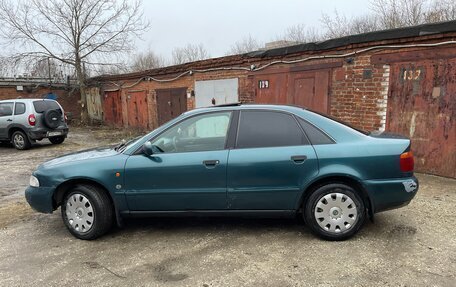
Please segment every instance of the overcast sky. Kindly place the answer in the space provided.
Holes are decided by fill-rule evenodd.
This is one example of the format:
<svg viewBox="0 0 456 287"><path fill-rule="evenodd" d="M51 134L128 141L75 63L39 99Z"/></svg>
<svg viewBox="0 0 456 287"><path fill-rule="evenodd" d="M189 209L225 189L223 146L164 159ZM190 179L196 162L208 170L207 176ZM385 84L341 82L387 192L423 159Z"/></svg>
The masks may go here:
<svg viewBox="0 0 456 287"><path fill-rule="evenodd" d="M369 5L367 0L211 0L143 0L144 15L150 20L151 26L150 31L143 36L143 40L138 41L138 50L149 49L169 58L174 47L184 46L188 43L198 44L202 43L210 53L211 57L223 56L229 49L233 43L249 35L263 42L269 41L282 33L289 26L303 23L308 26L321 27L321 13L333 14L336 8L342 15L353 16L366 13Z"/></svg>

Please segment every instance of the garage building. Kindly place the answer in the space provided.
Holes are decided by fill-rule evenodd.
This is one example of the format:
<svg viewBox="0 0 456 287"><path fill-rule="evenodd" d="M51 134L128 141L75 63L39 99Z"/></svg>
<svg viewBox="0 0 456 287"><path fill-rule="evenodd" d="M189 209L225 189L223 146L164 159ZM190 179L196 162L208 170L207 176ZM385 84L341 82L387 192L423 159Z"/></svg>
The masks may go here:
<svg viewBox="0 0 456 287"><path fill-rule="evenodd" d="M402 134L412 139L417 171L456 178L456 21L446 22L354 35L322 42L301 44L285 47L211 59L134 73L101 76L90 79L88 104L90 117L118 127L134 127L151 130L189 109L233 102L299 105L334 117L368 131L384 131Z"/></svg>

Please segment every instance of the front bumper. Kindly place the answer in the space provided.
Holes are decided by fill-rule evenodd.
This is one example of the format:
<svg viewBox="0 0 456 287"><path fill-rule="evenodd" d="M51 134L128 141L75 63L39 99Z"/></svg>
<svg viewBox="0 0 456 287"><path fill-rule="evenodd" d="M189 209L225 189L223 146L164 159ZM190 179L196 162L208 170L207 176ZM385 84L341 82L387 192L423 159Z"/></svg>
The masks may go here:
<svg viewBox="0 0 456 287"><path fill-rule="evenodd" d="M61 126L54 130L45 129L45 128L30 129L27 133L29 138L33 140L39 140L50 137L49 136L48 132L60 132L60 135L56 135L58 136L62 136L67 137L68 131L68 127L64 126L66 127Z"/></svg>
<svg viewBox="0 0 456 287"><path fill-rule="evenodd" d="M28 186L25 191L25 196L27 201L32 208L37 211L43 213L52 213L54 209L52 200L52 196L54 188L46 187L34 187Z"/></svg>
<svg viewBox="0 0 456 287"><path fill-rule="evenodd" d="M368 180L364 181L364 186L368 193L374 213L402 207L409 204L416 194L420 184L415 176L405 178L382 180Z"/></svg>

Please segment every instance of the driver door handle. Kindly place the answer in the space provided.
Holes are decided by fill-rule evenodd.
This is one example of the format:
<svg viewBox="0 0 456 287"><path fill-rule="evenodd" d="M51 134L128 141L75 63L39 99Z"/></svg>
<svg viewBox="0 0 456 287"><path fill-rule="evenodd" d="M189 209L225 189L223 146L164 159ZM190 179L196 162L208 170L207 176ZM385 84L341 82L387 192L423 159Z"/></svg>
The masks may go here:
<svg viewBox="0 0 456 287"><path fill-rule="evenodd" d="M219 160L204 160L203 163L207 168L212 168L219 164Z"/></svg>

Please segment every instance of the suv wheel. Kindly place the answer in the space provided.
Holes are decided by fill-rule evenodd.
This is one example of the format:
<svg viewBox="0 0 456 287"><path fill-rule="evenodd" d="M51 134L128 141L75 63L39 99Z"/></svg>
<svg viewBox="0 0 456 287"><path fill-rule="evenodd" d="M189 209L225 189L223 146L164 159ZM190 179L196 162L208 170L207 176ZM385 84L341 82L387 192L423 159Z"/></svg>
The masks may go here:
<svg viewBox="0 0 456 287"><path fill-rule="evenodd" d="M335 183L325 185L315 190L308 199L304 207L303 217L306 223L313 233L324 239L334 241L347 239L354 235L359 230L363 223L365 218L365 207L363 201L354 189L344 184Z"/></svg>
<svg viewBox="0 0 456 287"><path fill-rule="evenodd" d="M49 138L49 141L53 144L62 144L64 142L65 138L66 137L60 136L58 137L53 137Z"/></svg>
<svg viewBox="0 0 456 287"><path fill-rule="evenodd" d="M61 210L63 220L70 233L79 239L90 240L98 238L108 232L112 225L113 219L113 207L107 194L102 190L96 187L88 185L78 185L74 187L66 194L62 203Z"/></svg>
<svg viewBox="0 0 456 287"><path fill-rule="evenodd" d="M24 132L20 131L17 131L12 134L11 141L16 149L21 150L25 150L29 148L30 148L31 144L28 138Z"/></svg>

